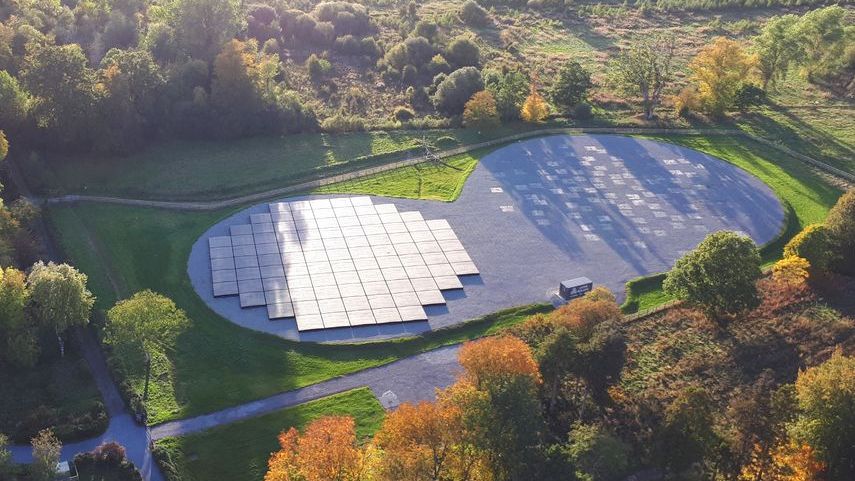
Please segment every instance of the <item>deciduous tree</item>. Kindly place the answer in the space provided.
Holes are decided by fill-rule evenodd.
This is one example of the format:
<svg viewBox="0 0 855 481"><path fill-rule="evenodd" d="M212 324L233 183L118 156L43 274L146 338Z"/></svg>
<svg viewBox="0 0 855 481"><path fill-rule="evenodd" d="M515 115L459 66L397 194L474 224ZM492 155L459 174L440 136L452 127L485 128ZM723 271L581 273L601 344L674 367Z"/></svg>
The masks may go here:
<svg viewBox="0 0 855 481"><path fill-rule="evenodd" d="M130 369L142 365L145 352L162 351L172 348L177 336L189 326L190 322L183 310L179 309L172 300L149 290L135 293L131 298L120 301L107 312L108 322L105 341L112 346L121 361Z"/></svg>
<svg viewBox="0 0 855 481"><path fill-rule="evenodd" d="M753 39L753 49L758 57L758 68L764 90L770 85L774 86L776 82L785 76L794 60L798 58L801 48L794 28L799 19L796 15L790 14L786 15L773 17L766 22L759 35Z"/></svg>
<svg viewBox="0 0 855 481"><path fill-rule="evenodd" d="M463 67L449 74L438 86L433 98L433 103L438 110L449 115L457 115L463 112L466 101L470 99L475 93L484 89L484 83L480 72L474 67Z"/></svg>
<svg viewBox="0 0 855 481"><path fill-rule="evenodd" d="M35 364L39 352L35 328L29 322L25 314L25 309L28 299L28 291L26 287L24 273L11 267L5 269L0 268L0 348L1 346L0 357L13 364L27 367Z"/></svg>
<svg viewBox="0 0 855 481"><path fill-rule="evenodd" d="M757 62L756 56L747 53L739 42L722 37L717 37L708 45L702 48L690 63L689 67L692 72L692 78L697 84L700 100L704 109L714 116L721 116L733 105L736 94L741 85L748 81Z"/></svg>
<svg viewBox="0 0 855 481"><path fill-rule="evenodd" d="M354 420L350 417L328 416L309 423L301 435L294 427L279 435L280 450L272 455L269 461L265 481L358 481L364 479L363 452L357 444Z"/></svg>
<svg viewBox="0 0 855 481"><path fill-rule="evenodd" d="M169 5L169 16L171 23L175 30L179 46L190 56L210 62L221 49L225 43L234 37L241 27L240 5L238 0L177 0Z"/></svg>
<svg viewBox="0 0 855 481"><path fill-rule="evenodd" d="M832 245L837 261L833 267L835 271L851 274L855 274L855 190L850 190L842 195L829 212L825 224L831 239Z"/></svg>
<svg viewBox="0 0 855 481"><path fill-rule="evenodd" d="M569 61L564 64L558 72L558 76L550 91L550 96L554 105L560 106L567 110L580 103L586 100L588 92L593 85L590 72L583 67L576 61Z"/></svg>
<svg viewBox="0 0 855 481"><path fill-rule="evenodd" d="M495 100L490 92L485 91L476 92L465 105L463 115L464 124L468 127L479 129L484 129L494 127L500 123Z"/></svg>
<svg viewBox="0 0 855 481"><path fill-rule="evenodd" d="M479 340L465 343L461 348L459 354L459 360L465 372L464 378L480 389L490 383L497 382L519 376L529 377L536 385L541 382L538 366L528 345L518 338L510 336L490 337Z"/></svg>
<svg viewBox="0 0 855 481"><path fill-rule="evenodd" d="M827 362L800 372L796 382L796 396L798 403L799 415L793 427L794 440L801 445L806 444L814 450L817 458L827 466L827 476L830 481L843 481L855 479L855 396L855 357L847 357L838 349Z"/></svg>
<svg viewBox="0 0 855 481"><path fill-rule="evenodd" d="M620 52L613 62L609 75L609 80L626 94L641 98L646 119L652 119L656 106L660 103L663 92L673 80L673 61L676 48L676 38L672 36L663 36L649 40L636 41L633 46Z"/></svg>
<svg viewBox="0 0 855 481"><path fill-rule="evenodd" d="M56 477L56 467L60 459L62 444L50 429L46 429L39 432L37 436L32 439L32 451L33 461L30 468L30 475L33 481L55 481Z"/></svg>
<svg viewBox="0 0 855 481"><path fill-rule="evenodd" d="M545 119L548 114L548 106L545 100L538 91L534 81L531 81L529 94L522 106L520 113L520 117L527 122L539 122Z"/></svg>
<svg viewBox="0 0 855 481"><path fill-rule="evenodd" d="M760 257L754 242L749 238L726 230L708 235L697 247L678 260L673 268L668 273L663 285L666 293L700 307L715 320L722 321L722 316L731 315L755 307L759 302L757 293L756 282L761 277L760 264Z"/></svg>
<svg viewBox="0 0 855 481"><path fill-rule="evenodd" d="M87 276L68 264L56 264L52 262L45 264L40 261L33 266L27 278L27 283L30 294L30 298L28 307L31 314L38 324L55 332L60 342L60 351L63 351L62 335L69 327L87 324L95 298L86 287Z"/></svg>
<svg viewBox="0 0 855 481"><path fill-rule="evenodd" d="M524 74L518 71L512 71L503 74L495 72L488 73L485 78L485 83L487 90L491 92L495 98L497 110L502 120L519 120L521 109L524 103L529 90L529 80Z"/></svg>

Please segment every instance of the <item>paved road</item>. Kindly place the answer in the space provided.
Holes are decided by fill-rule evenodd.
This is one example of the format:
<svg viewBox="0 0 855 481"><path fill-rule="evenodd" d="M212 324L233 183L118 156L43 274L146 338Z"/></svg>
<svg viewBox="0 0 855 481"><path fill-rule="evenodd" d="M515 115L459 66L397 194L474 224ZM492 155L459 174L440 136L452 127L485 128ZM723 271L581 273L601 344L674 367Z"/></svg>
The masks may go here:
<svg viewBox="0 0 855 481"><path fill-rule="evenodd" d="M387 408L396 407L398 403L435 399L435 390L452 384L459 369L457 359L458 345L441 348L404 359L382 366L365 370L349 375L333 379L292 391L282 393L269 397L209 414L187 419L165 423L151 428L151 438L156 440L171 436L180 436L209 429L218 426L261 415L352 389L365 386L369 387Z"/></svg>

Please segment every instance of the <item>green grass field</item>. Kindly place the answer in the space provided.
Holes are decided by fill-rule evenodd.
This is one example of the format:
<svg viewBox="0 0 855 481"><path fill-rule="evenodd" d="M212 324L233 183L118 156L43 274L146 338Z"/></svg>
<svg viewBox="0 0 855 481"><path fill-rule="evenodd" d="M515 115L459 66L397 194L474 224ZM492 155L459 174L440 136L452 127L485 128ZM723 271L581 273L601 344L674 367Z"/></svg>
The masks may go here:
<svg viewBox="0 0 855 481"><path fill-rule="evenodd" d="M335 395L255 418L238 422L200 433L178 438L166 438L157 442L158 459L169 481L261 481L267 469L267 462L271 453L279 449L277 438L279 433L292 427L301 428L313 420L327 415L352 416L356 421L357 436L364 440L379 429L385 413L377 400L367 387Z"/></svg>
<svg viewBox="0 0 855 481"><path fill-rule="evenodd" d="M34 190L44 195L77 194L102 195L151 199L188 200L202 200L226 198L272 189L362 168L406 159L424 153L418 147L423 138L440 150L497 138L529 129L542 128L539 124L510 124L483 132L467 129L375 131L340 134L317 133L270 137L259 137L219 142L167 142L154 144L142 152L126 157L106 157L94 155L65 156L57 153L46 154L37 160L30 159L19 162Z"/></svg>

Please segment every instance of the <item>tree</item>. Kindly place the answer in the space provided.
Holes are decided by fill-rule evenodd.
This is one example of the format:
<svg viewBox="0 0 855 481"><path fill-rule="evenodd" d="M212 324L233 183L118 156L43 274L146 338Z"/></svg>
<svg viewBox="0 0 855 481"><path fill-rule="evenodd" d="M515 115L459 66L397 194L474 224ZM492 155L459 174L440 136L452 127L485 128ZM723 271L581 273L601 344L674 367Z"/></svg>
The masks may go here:
<svg viewBox="0 0 855 481"><path fill-rule="evenodd" d="M794 439L799 443L808 445L815 450L817 458L827 466L827 476L830 481L841 481L855 479L855 396L855 357L845 357L838 348L827 361L822 364L800 372L796 381L796 397L798 402L799 414L793 428Z"/></svg>
<svg viewBox="0 0 855 481"><path fill-rule="evenodd" d="M660 430L657 436L656 456L661 466L674 475L678 475L695 463L704 464L718 440L713 428L713 406L710 397L704 390L696 388L689 388L682 391L665 409L664 417Z"/></svg>
<svg viewBox="0 0 855 481"><path fill-rule="evenodd" d="M821 272L825 272L829 269L832 256L832 248L828 230L823 224L813 224L806 227L786 244L783 251L784 257L800 257L806 259L813 268Z"/></svg>
<svg viewBox="0 0 855 481"><path fill-rule="evenodd" d="M754 243L750 238L727 231L721 231L709 235L694 249L677 261L674 267L669 271L663 284L666 293L700 307L715 320L721 321L722 316L734 314L755 307L759 302L755 283L761 277L760 264L760 256Z"/></svg>
<svg viewBox="0 0 855 481"><path fill-rule="evenodd" d="M32 440L32 451L33 461L30 468L30 476L35 481L54 481L56 477L56 467L60 459L62 444L50 429L41 430Z"/></svg>
<svg viewBox="0 0 855 481"><path fill-rule="evenodd" d="M225 43L234 37L241 27L240 4L239 0L176 0L169 8L169 15L170 21L176 33L177 40L180 47L185 53L192 57L210 62L221 49Z"/></svg>
<svg viewBox="0 0 855 481"><path fill-rule="evenodd" d="M609 481L621 479L626 475L630 465L629 461L632 454L631 448L620 439L599 426L577 423L569 434L569 442L565 448L568 456L576 470L578 479L593 481Z"/></svg>
<svg viewBox="0 0 855 481"><path fill-rule="evenodd" d="M11 129L20 129L23 125L26 118L29 101L28 96L19 83L17 79L8 72L4 70L0 70L0 107L0 128Z"/></svg>
<svg viewBox="0 0 855 481"><path fill-rule="evenodd" d="M673 80L674 72L673 64L676 48L676 38L670 35L637 42L631 47L620 52L613 62L608 79L627 95L641 97L646 119L653 119L654 112L661 100L663 92Z"/></svg>
<svg viewBox="0 0 855 481"><path fill-rule="evenodd" d="M739 42L727 39L723 37L716 37L712 43L702 48L690 63L689 67L692 73L692 78L697 84L701 104L706 111L714 116L722 116L728 108L732 107L738 89L747 82L757 62L756 57L747 53Z"/></svg>
<svg viewBox="0 0 855 481"><path fill-rule="evenodd" d="M537 365L528 346L519 339L512 337L484 338L464 344L459 351L459 360L464 369L461 380L445 394L462 409L465 429L471 434L473 444L485 453L487 463L495 479L520 479L526 476L536 477L545 467L545 456L540 447L545 426L537 393L537 387L541 381Z"/></svg>
<svg viewBox="0 0 855 481"><path fill-rule="evenodd" d="M469 66L477 67L480 62L480 50L477 44L467 36L459 36L453 40L448 45L444 56L451 65L455 68L459 68Z"/></svg>
<svg viewBox="0 0 855 481"><path fill-rule="evenodd" d="M25 315L25 307L28 301L29 293L26 286L24 273L10 267L5 269L0 268L0 345L2 349L0 357L15 365L29 367L35 364L39 352L35 330Z"/></svg>
<svg viewBox="0 0 855 481"><path fill-rule="evenodd" d="M537 347L536 356L543 379L547 402L547 413L554 412L562 384L567 375L572 372L579 360L580 356L577 344L579 339L569 330L561 326L545 338Z"/></svg>
<svg viewBox="0 0 855 481"><path fill-rule="evenodd" d="M3 161L6 157L8 153L9 144L6 138L4 131L0 130L0 161Z"/></svg>
<svg viewBox="0 0 855 481"><path fill-rule="evenodd" d="M52 262L45 264L41 261L33 265L27 279L27 284L30 294L29 311L38 324L55 332L60 343L60 353L64 351L62 335L68 328L77 325L85 325L88 321L95 298L86 286L87 276L68 264L56 264Z"/></svg>
<svg viewBox="0 0 855 481"><path fill-rule="evenodd" d="M497 126L499 123L499 117L497 112L496 103L491 93L485 90L474 94L466 103L464 108L463 117L464 124L468 127L479 129L485 129Z"/></svg>
<svg viewBox="0 0 855 481"><path fill-rule="evenodd" d="M516 71L511 71L504 74L493 72L489 72L485 77L485 85L487 90L491 92L495 100L498 114L503 121L513 120L518 120L520 117L520 112L529 91L529 80L522 72Z"/></svg>
<svg viewBox="0 0 855 481"><path fill-rule="evenodd" d="M387 415L380 430L376 435L374 441L383 454L379 462L377 477L378 481L396 481L404 479L415 481L430 481L444 479L463 481L478 479L477 474L483 467L483 457L471 445L464 430L461 408L450 402L440 393L438 402L421 402L416 405L405 403Z"/></svg>
<svg viewBox="0 0 855 481"><path fill-rule="evenodd" d="M105 342L111 345L118 355L119 359L128 366L141 363L146 352L161 351L171 348L179 334L189 326L190 322L183 310L179 309L172 300L149 290L145 290L134 294L131 298L120 301L108 311Z"/></svg>
<svg viewBox="0 0 855 481"><path fill-rule="evenodd" d="M461 348L459 354L459 361L464 370L466 379L479 389L487 385L518 376L529 377L536 385L541 382L538 366L528 345L518 338L511 336L489 337L480 340L465 343Z"/></svg>
<svg viewBox="0 0 855 481"><path fill-rule="evenodd" d="M844 53L855 39L855 29L847 19L847 10L837 4L823 8L813 10L804 14L795 26L795 36L799 46L802 62L808 73L809 78L814 75L822 76L832 74L843 69L850 68L849 61Z"/></svg>
<svg viewBox="0 0 855 481"><path fill-rule="evenodd" d="M96 102L95 81L94 71L87 66L87 58L78 44L58 46L47 45L39 46L32 46L28 51L20 77L28 91L33 95L32 106L33 115L39 126L48 129L59 140L69 143L79 143L93 136L88 130L92 120L91 113Z"/></svg>
<svg viewBox="0 0 855 481"><path fill-rule="evenodd" d="M448 115L457 115L462 113L466 103L475 93L484 90L484 84L480 73L476 67L464 67L454 71L443 80L439 84L433 98L433 102L437 110Z"/></svg>
<svg viewBox="0 0 855 481"><path fill-rule="evenodd" d="M527 122L539 122L545 119L548 114L548 106L544 98L538 92L535 82L531 81L529 94L522 106L520 113L520 117Z"/></svg>
<svg viewBox="0 0 855 481"><path fill-rule="evenodd" d="M11 453L7 448L8 444L8 437L0 432L0 479L16 479L13 477L15 470L12 460Z"/></svg>
<svg viewBox="0 0 855 481"><path fill-rule="evenodd" d="M243 42L232 38L214 60L214 73L211 89L211 103L219 113L225 131L233 135L240 135L252 127L265 104L262 66L259 62L259 55L255 39ZM278 73L278 55L275 55L274 67Z"/></svg>
<svg viewBox="0 0 855 481"><path fill-rule="evenodd" d="M568 109L586 100L588 92L593 85L590 72L585 69L576 61L569 61L559 71L557 81L553 84L550 94L553 103Z"/></svg>
<svg viewBox="0 0 855 481"><path fill-rule="evenodd" d="M354 420L350 417L327 416L314 421L307 425L302 435L294 428L280 434L279 438L280 450L272 454L268 464L268 471L265 476L265 481L357 481L364 478L363 454L357 444Z"/></svg>
<svg viewBox="0 0 855 481"><path fill-rule="evenodd" d="M753 39L753 48L758 58L757 64L761 80L764 91L769 85L773 85L785 76L792 62L797 59L801 49L794 28L798 21L798 16L790 14L786 15L773 17L766 22L759 35Z"/></svg>
<svg viewBox="0 0 855 481"><path fill-rule="evenodd" d="M825 222L834 252L839 261L834 264L834 270L842 273L855 274L855 190L849 190L841 196L829 212Z"/></svg>

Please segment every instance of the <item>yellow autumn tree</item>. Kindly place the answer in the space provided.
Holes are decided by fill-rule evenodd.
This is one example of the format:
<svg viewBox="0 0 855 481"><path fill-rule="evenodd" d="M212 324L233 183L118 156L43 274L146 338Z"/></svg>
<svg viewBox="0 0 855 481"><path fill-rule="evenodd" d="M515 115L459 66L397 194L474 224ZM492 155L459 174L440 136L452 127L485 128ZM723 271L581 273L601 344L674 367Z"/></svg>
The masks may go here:
<svg viewBox="0 0 855 481"><path fill-rule="evenodd" d="M416 405L405 403L387 415L381 428L375 436L375 443L382 455L376 465L375 481L429 481L440 480L473 481L483 479L483 456L467 441L461 409L440 391L437 402L422 402Z"/></svg>
<svg viewBox="0 0 855 481"><path fill-rule="evenodd" d="M480 129L494 127L499 124L499 116L497 110L495 98L490 92L484 90L475 93L466 103L464 108L463 117L464 124L468 127Z"/></svg>
<svg viewBox="0 0 855 481"><path fill-rule="evenodd" d="M703 109L714 116L720 116L733 105L737 93L740 87L750 80L757 63L757 57L746 52L741 43L722 37L717 37L708 45L702 48L689 64L693 79L697 84L699 100Z"/></svg>
<svg viewBox="0 0 855 481"><path fill-rule="evenodd" d="M508 336L490 337L475 341L465 343L461 348L459 354L459 361L465 372L464 379L479 388L485 384L500 378L519 376L529 376L539 384L541 380L538 366L528 345L517 337Z"/></svg>
<svg viewBox="0 0 855 481"><path fill-rule="evenodd" d="M265 481L360 481L366 478L365 454L357 443L354 420L350 417L331 416L321 418L309 424L301 435L294 427L279 435L280 451L273 453L268 463L268 471L265 476Z"/></svg>
<svg viewBox="0 0 855 481"><path fill-rule="evenodd" d="M544 98L539 93L535 81L533 80L530 86L530 92L521 109L520 115L523 120L527 122L539 122L545 119L548 114L548 106Z"/></svg>

